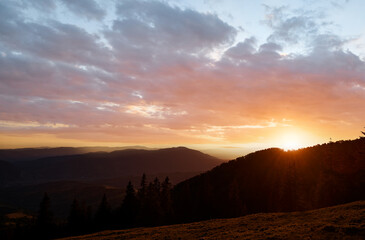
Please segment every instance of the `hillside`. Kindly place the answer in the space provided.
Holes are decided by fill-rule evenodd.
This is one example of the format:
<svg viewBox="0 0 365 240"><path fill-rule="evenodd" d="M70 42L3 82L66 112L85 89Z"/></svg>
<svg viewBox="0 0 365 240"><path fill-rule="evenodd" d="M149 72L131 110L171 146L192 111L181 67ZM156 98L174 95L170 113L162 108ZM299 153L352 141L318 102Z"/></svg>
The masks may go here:
<svg viewBox="0 0 365 240"><path fill-rule="evenodd" d="M269 149L256 152L220 165L209 171L176 185L173 191L174 206L176 218L185 221L196 221L205 219L240 216L246 214L265 212L275 212L307 210L340 204L358 200L365 200L365 138L348 141L341 141L334 143L330 143L288 152L280 149Z"/></svg>
<svg viewBox="0 0 365 240"><path fill-rule="evenodd" d="M118 239L153 239L157 240L180 239L239 239L362 239L365 235L365 201L360 201L343 205L315 210L302 212L282 213L264 213L248 215L243 217L228 219L218 219L192 223L150 228L139 228L123 230L107 231L82 236L65 238L63 240L76 240L97 239L101 240Z"/></svg>
<svg viewBox="0 0 365 240"><path fill-rule="evenodd" d="M162 173L166 174L180 172L200 172L208 170L218 165L223 161L198 151L182 147L154 150L131 149L108 152L97 152L75 155L57 156L12 163L21 174L21 178L18 178L16 184L33 184L51 181L70 180L91 180L107 178L117 178L123 176L140 176L144 173L151 174L157 174Z"/></svg>

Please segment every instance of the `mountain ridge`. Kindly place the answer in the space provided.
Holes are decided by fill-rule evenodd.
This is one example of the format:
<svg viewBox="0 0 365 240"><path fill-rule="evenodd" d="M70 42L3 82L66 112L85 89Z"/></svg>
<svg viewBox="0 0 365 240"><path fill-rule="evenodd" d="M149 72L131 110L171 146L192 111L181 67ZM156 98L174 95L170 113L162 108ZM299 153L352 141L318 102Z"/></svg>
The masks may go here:
<svg viewBox="0 0 365 240"><path fill-rule="evenodd" d="M276 148L261 150L222 164L204 173L177 184L173 190L173 196L177 218L189 221L194 221L212 218L231 217L260 212L273 212L307 210L365 199L365 138L355 140L341 141L314 146L292 151L286 151Z"/></svg>

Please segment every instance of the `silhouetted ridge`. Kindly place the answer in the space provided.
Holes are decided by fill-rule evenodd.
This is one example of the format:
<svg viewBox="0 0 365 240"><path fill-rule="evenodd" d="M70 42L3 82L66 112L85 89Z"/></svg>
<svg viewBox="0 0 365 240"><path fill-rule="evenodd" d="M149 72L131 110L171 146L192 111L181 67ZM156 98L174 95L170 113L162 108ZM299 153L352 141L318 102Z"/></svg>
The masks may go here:
<svg viewBox="0 0 365 240"><path fill-rule="evenodd" d="M248 213L305 210L345 203L352 201L365 199L365 138L355 140L324 144L295 151L289 151L273 148L252 153L223 164L205 173L185 181L175 186L173 196L177 218L188 221L211 218L240 216Z"/></svg>

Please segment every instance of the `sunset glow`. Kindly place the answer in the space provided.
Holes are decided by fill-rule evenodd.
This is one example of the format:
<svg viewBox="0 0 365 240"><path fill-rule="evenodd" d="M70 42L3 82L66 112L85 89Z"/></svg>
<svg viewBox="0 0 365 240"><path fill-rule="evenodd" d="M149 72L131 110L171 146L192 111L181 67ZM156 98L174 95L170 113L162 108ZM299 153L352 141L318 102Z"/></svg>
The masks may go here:
<svg viewBox="0 0 365 240"><path fill-rule="evenodd" d="M301 148L305 146L298 135L293 133L291 134L289 134L282 136L281 148L287 151L290 150L295 150Z"/></svg>
<svg viewBox="0 0 365 240"><path fill-rule="evenodd" d="M364 0L307 1L302 0L254 1L147 1L139 0L111 1L91 0L84 4L80 1L35 1L0 1L0 148L59 146L118 146L141 145L155 148L173 146L189 146L227 159L241 156L254 150L271 147L278 147L289 150L335 140L357 138L365 124L365 29L360 23L365 23Z"/></svg>

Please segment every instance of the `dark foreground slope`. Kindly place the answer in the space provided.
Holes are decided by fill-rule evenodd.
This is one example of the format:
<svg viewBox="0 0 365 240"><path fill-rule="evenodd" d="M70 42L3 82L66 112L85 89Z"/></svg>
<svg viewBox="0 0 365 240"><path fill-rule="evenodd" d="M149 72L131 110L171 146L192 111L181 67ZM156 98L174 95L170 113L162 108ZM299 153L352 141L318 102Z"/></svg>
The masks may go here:
<svg viewBox="0 0 365 240"><path fill-rule="evenodd" d="M327 208L303 212L281 213L265 213L249 215L238 218L212 220L192 223L150 228L138 228L125 230L109 231L105 231L93 234L76 237L65 238L68 239L97 239L101 240L112 239L159 239L163 240L174 239L265 239L363 239L365 235L365 201L361 201L348 204Z"/></svg>
<svg viewBox="0 0 365 240"><path fill-rule="evenodd" d="M360 200L365 200L365 138L355 140L324 144L295 151L286 152L280 149L269 149L256 152L221 165L207 172L176 185L173 191L174 206L176 218L180 221L196 221L205 219L241 216L247 214L263 212L282 212L314 209L329 206Z"/></svg>

